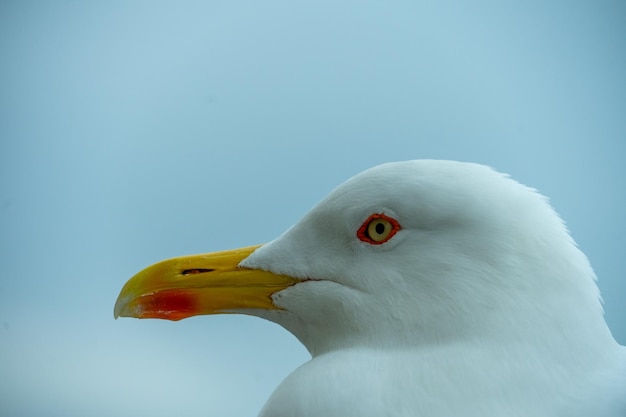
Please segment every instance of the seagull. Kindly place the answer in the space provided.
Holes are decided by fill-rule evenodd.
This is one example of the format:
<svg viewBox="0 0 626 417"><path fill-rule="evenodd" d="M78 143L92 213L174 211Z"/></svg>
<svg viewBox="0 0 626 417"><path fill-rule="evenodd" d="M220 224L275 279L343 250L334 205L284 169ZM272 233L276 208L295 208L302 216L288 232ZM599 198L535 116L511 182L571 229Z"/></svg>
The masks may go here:
<svg viewBox="0 0 626 417"><path fill-rule="evenodd" d="M312 359L295 370L275 390L260 413L260 417L391 417L518 416L609 417L626 416L626 348L615 341L605 322L596 277L590 265L545 197L503 174L480 164L435 160L418 160L383 164L367 170L341 184L291 228L267 244L208 254L185 256L162 261L139 272L125 284L115 304L114 316L176 320L203 314L237 313L256 316L276 322L297 337L310 353Z"/></svg>

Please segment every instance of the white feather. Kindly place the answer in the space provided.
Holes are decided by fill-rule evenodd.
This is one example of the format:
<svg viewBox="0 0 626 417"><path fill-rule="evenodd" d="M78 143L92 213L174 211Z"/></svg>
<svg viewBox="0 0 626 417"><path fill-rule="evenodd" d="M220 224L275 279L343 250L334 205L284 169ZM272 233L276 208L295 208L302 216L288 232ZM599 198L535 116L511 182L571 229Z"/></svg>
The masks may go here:
<svg viewBox="0 0 626 417"><path fill-rule="evenodd" d="M540 194L485 166L460 162L421 160L382 165L363 172L338 187L291 229L244 260L242 266L267 270L307 280L274 295L274 302L285 310L251 312L280 324L295 335L309 350L313 358L290 375L276 390L261 413L261 417L418 416L626 416L626 349L615 342L605 323L595 276L584 254L577 248L557 214ZM403 227L388 243L374 246L357 239L356 231L372 213L383 213L396 219Z"/></svg>

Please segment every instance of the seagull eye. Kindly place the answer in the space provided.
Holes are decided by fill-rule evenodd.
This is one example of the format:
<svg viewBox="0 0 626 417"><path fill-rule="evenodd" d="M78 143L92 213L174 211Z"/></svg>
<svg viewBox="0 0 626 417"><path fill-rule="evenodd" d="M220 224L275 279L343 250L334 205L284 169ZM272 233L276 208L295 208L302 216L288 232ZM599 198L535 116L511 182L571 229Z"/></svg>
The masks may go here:
<svg viewBox="0 0 626 417"><path fill-rule="evenodd" d="M392 238L401 228L400 224L394 219L383 214L372 214L361 226L357 232L357 236L361 241L372 244L383 244Z"/></svg>

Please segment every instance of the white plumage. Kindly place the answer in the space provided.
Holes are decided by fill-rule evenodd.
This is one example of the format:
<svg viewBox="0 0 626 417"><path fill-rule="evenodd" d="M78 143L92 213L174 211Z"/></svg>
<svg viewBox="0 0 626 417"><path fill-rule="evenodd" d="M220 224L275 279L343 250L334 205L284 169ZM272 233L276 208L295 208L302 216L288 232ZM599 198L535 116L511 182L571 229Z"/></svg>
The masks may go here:
<svg viewBox="0 0 626 417"><path fill-rule="evenodd" d="M293 333L309 350L313 358L290 375L275 391L260 415L266 417L359 417L544 416L626 416L626 349L615 342L604 321L595 276L584 254L577 248L557 214L540 194L484 166L460 162L422 160L381 165L366 171L342 184L282 236L256 250L239 265L305 280L273 295L274 303L285 310L239 310L274 321ZM382 213L398 221L402 229L385 244L372 245L359 239L355 233L371 213Z"/></svg>

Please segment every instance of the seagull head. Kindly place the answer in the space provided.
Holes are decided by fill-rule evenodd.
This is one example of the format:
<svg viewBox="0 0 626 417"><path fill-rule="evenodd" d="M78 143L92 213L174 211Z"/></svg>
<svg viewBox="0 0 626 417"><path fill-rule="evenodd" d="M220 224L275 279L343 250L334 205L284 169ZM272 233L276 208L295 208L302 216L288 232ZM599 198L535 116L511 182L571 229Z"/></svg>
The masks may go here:
<svg viewBox="0 0 626 417"><path fill-rule="evenodd" d="M585 255L577 248L561 220L542 195L487 167L477 164L448 161L420 160L380 165L359 174L339 186L287 231L267 244L223 252L173 258L153 265L135 275L122 289L115 307L115 316L178 319L200 314L239 313L258 316L278 323L295 335L314 356L333 350L356 346L369 347L436 345L465 341L515 343L553 343L545 337L554 334L566 341L589 339L589 332L606 328L594 275Z"/></svg>

